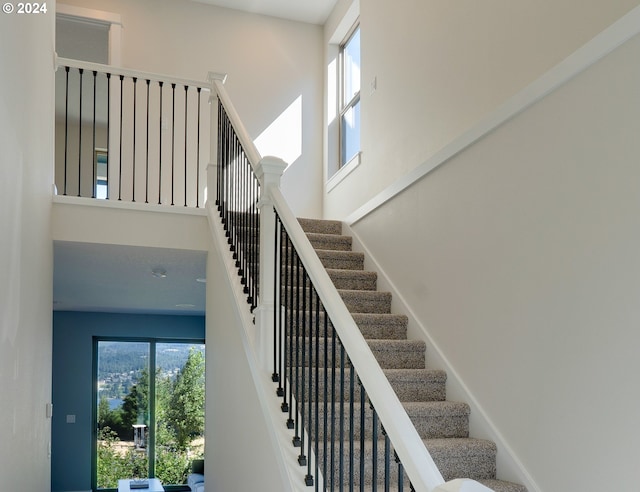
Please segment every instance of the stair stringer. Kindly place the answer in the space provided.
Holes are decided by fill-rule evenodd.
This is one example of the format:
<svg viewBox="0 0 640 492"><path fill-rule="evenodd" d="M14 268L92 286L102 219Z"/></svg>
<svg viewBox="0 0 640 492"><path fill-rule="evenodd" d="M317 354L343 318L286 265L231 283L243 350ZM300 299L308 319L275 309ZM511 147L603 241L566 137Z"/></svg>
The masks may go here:
<svg viewBox="0 0 640 492"><path fill-rule="evenodd" d="M377 272L378 276L377 282L378 290L392 292L391 312L402 313L408 316L407 335L408 339L424 341L427 345L428 365L429 369L440 369L446 371L447 375L446 390L448 400L463 401L467 403L471 410L469 418L469 427L470 435L495 442L498 448L496 465L502 479L518 482L526 486L529 492L542 492L523 464L490 417L480 404L429 332L427 328L418 318L409 304L400 293L370 250L365 245L356 231L343 221L342 226L342 234L352 236L352 250L364 253L364 266L365 270Z"/></svg>
<svg viewBox="0 0 640 492"><path fill-rule="evenodd" d="M253 382L261 413L263 414L272 448L285 489L277 488L278 492L308 492L309 488L304 484L305 468L300 466L297 460L298 448L292 446L293 433L286 426L287 415L280 411L280 400L275 391L270 372L260 367L260 360L256 337L256 328L253 316L246 301L246 295L240 282L234 260L230 254L223 227L215 207L208 203L207 208L213 243L212 251L224 268L224 282L231 292L235 302L231 303L237 323L236 327L228 327L228 329L239 328L239 332ZM214 316L208 312L207 316ZM216 295L208 292L207 295Z"/></svg>

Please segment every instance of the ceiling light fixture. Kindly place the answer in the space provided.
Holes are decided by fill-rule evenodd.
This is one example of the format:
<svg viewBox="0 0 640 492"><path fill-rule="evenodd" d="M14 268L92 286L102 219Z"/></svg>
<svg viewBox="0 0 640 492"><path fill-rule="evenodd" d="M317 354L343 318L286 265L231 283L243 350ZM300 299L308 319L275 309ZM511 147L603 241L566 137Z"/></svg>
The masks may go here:
<svg viewBox="0 0 640 492"><path fill-rule="evenodd" d="M165 278L167 277L167 273L165 269L163 268L157 267L152 270L152 276L156 278Z"/></svg>

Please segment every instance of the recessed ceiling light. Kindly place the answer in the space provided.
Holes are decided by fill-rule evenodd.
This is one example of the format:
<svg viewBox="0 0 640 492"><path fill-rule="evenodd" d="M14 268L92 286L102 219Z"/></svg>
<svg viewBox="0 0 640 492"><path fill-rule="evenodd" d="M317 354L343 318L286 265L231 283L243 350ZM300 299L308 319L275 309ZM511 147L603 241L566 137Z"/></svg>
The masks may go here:
<svg viewBox="0 0 640 492"><path fill-rule="evenodd" d="M167 277L167 273L165 269L160 267L159 267L152 269L152 276L156 278L165 278Z"/></svg>
<svg viewBox="0 0 640 492"><path fill-rule="evenodd" d="M193 308L196 306L193 304L186 303L183 303L179 304L174 305L179 308Z"/></svg>

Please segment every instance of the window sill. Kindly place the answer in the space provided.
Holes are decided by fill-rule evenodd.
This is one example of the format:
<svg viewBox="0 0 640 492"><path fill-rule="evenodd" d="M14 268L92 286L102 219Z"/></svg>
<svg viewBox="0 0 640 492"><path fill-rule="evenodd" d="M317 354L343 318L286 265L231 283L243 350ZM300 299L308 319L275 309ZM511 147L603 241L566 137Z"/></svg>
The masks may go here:
<svg viewBox="0 0 640 492"><path fill-rule="evenodd" d="M343 180L360 165L361 161L362 151L360 151L349 161L344 165L330 177L327 181L325 189L326 193L328 193L331 191Z"/></svg>

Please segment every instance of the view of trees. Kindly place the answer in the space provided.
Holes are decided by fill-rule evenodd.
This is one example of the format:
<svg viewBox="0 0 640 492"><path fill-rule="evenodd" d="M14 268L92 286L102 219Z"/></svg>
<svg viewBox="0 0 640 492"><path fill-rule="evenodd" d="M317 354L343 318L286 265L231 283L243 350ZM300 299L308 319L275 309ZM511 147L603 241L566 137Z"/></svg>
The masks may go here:
<svg viewBox="0 0 640 492"><path fill-rule="evenodd" d="M165 484L185 484L191 460L203 457L205 385L205 364L203 351L191 348L187 357L178 371L168 371L158 366L155 376L155 475ZM149 468L147 443L142 447L133 445L134 435L133 424L150 425L150 404L149 395L150 385L149 370L146 365L135 371L128 391L124 397L120 406L113 408L106 394L101 394L98 406L98 488L115 488L119 478L147 477Z"/></svg>

